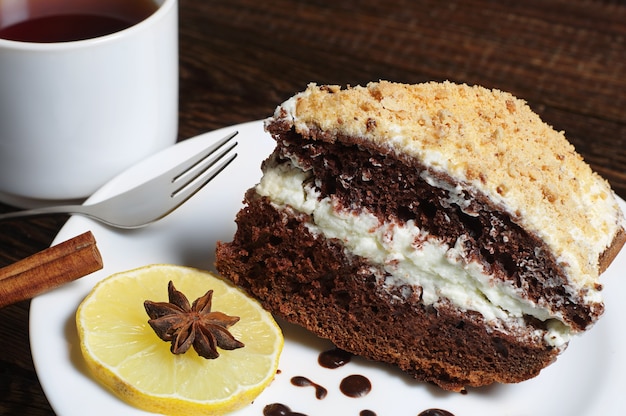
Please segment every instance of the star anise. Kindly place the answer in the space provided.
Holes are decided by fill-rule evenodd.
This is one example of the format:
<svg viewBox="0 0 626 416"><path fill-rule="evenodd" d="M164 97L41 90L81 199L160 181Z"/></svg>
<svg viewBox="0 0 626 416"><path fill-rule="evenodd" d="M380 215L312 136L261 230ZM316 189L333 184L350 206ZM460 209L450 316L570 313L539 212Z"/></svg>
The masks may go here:
<svg viewBox="0 0 626 416"><path fill-rule="evenodd" d="M234 338L234 337L227 329L241 319L236 316L230 316L220 312L211 312L213 290L209 290L206 294L196 300L190 305L186 296L175 288L171 280L168 285L168 292L169 302L155 302L147 300L144 303L145 310L151 319L148 322L155 332L162 340L171 342L171 352L175 354L185 353L192 346L199 355L208 359L216 359L219 355L217 347L226 350L231 350L244 347L244 344Z"/></svg>

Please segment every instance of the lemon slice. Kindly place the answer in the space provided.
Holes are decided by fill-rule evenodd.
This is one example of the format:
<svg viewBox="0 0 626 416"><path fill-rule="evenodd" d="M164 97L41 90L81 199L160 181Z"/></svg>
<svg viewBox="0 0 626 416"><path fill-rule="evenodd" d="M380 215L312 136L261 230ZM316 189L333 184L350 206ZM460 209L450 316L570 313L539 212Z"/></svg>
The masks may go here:
<svg viewBox="0 0 626 416"><path fill-rule="evenodd" d="M229 283L206 271L174 265L151 265L110 276L98 283L77 309L76 319L81 350L88 367L97 380L126 402L143 410L171 415L193 415L222 414L244 407L253 401L274 378L284 341L281 330L270 313L263 309L260 304ZM232 350L219 350L219 357L215 359L203 359L192 348L183 354L172 354L169 343L161 340L148 323L149 318L144 308L144 301L167 302L169 280L191 301L203 296L208 290L213 290L212 310L240 317L240 321L228 328L232 335L246 346Z"/></svg>

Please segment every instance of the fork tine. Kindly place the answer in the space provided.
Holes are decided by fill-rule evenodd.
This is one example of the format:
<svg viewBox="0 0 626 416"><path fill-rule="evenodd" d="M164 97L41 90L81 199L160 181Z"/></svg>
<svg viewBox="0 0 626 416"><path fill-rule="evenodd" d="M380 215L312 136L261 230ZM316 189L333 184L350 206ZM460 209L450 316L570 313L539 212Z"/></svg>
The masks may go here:
<svg viewBox="0 0 626 416"><path fill-rule="evenodd" d="M205 159L223 146L239 133L235 131L211 145L203 151L185 161L177 167L178 173L172 178L172 183L177 181L184 176L197 165ZM223 153L220 157L223 157Z"/></svg>
<svg viewBox="0 0 626 416"><path fill-rule="evenodd" d="M204 164L202 159L196 163L194 167L198 168L198 172L188 179L172 192L171 197L177 199L180 205L200 190L214 178L232 162L238 156L235 152L216 166L216 164L228 154L237 144L237 141L227 148L211 159L207 159L209 155L205 155L206 160Z"/></svg>
<svg viewBox="0 0 626 416"><path fill-rule="evenodd" d="M219 150L219 146L213 148L213 151L206 151L202 152L202 158L194 157L194 163L189 163L191 166L181 172L172 179L171 183L174 190L173 194L177 192L177 190L192 182L210 168L232 150L239 143L235 142L223 149L218 153L214 154L217 148ZM221 146L225 145L226 141L219 145ZM179 183L184 180L184 182L180 186ZM233 137L234 136L230 136L229 139Z"/></svg>

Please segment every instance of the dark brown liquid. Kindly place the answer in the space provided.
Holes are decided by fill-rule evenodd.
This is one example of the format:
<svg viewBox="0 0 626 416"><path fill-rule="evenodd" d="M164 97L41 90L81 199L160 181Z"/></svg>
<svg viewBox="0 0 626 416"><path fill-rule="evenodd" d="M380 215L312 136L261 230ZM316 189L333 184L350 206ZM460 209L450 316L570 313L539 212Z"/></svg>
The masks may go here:
<svg viewBox="0 0 626 416"><path fill-rule="evenodd" d="M56 14L51 14L47 11L40 16L33 10L31 15L20 21L0 28L0 38L18 41L41 43L76 41L98 37L114 33L127 28L143 20L156 11L158 7L153 0L129 0L122 2L99 0L91 0L76 8L66 8L72 12L60 12ZM9 11L1 11L0 16L0 22L4 15L9 15ZM77 0L66 0L68 4L77 3Z"/></svg>
<svg viewBox="0 0 626 416"><path fill-rule="evenodd" d="M426 410L421 412L418 416L454 416L452 413L445 410L439 409L428 409Z"/></svg>
<svg viewBox="0 0 626 416"><path fill-rule="evenodd" d="M340 384L340 389L342 393L349 397L358 398L366 395L370 392L372 387L370 381L365 377L361 375L352 375L343 379Z"/></svg>
<svg viewBox="0 0 626 416"><path fill-rule="evenodd" d="M370 410L362 410L359 414L359 416L377 416L376 413Z"/></svg>
<svg viewBox="0 0 626 416"><path fill-rule="evenodd" d="M338 348L335 348L330 350L322 352L318 358L318 362L320 366L331 369L335 369L340 367L350 362L353 355L350 353L345 351Z"/></svg>
<svg viewBox="0 0 626 416"><path fill-rule="evenodd" d="M320 385L313 382L305 377L300 376L296 376L291 379L291 383L296 386L301 387L314 387L316 392L316 398L320 400L325 398L327 394L327 389Z"/></svg>
<svg viewBox="0 0 626 416"><path fill-rule="evenodd" d="M290 408L282 404L278 403L274 403L268 405L264 407L263 412L263 416L307 416L301 413L292 412Z"/></svg>

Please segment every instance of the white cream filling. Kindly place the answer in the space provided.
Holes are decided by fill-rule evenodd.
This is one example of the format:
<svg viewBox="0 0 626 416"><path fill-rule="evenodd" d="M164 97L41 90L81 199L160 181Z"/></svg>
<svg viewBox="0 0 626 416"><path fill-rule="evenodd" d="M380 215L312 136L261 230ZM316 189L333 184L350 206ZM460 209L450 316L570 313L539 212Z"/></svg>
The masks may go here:
<svg viewBox="0 0 626 416"><path fill-rule="evenodd" d="M276 206L289 206L298 211L313 215L314 223L306 224L311 232L340 240L348 251L382 267L389 275L383 283L387 287L411 285L421 287L423 303L433 305L443 298L462 309L476 311L482 314L486 321L504 320L510 323L520 319L526 314L543 321L549 321L548 333L544 338L548 344L559 347L570 339L570 329L560 321L559 317L516 293L516 288L509 282L496 282L487 275L479 263L467 260L462 249L463 240L459 239L454 246L449 246L421 229L412 221L402 224L395 222L381 222L371 213L364 211L358 214L340 207L330 198L318 199L319 195L314 187L304 185L309 175L301 170L284 164L277 167L267 169L256 190L261 195L269 197Z"/></svg>

